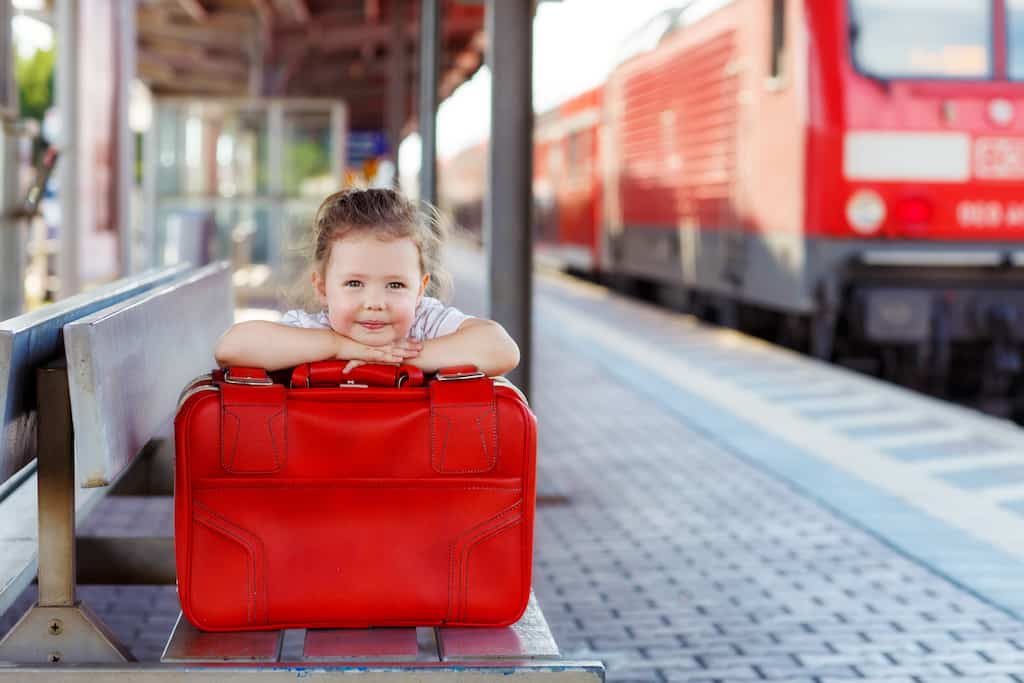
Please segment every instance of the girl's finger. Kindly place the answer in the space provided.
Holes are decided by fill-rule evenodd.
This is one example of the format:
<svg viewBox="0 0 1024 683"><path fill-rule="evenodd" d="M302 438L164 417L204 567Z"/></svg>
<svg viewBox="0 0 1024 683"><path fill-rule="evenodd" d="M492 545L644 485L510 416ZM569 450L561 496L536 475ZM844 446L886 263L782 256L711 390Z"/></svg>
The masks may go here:
<svg viewBox="0 0 1024 683"><path fill-rule="evenodd" d="M360 360L350 360L346 365L342 372L346 375L350 370L355 368L361 365L365 364L365 362Z"/></svg>

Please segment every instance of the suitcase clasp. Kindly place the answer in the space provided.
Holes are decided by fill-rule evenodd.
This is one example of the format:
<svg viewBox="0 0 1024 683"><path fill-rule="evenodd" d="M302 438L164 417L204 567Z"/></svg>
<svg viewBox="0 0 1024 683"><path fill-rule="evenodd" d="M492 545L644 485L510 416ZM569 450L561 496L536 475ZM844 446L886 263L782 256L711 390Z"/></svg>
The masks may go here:
<svg viewBox="0 0 1024 683"><path fill-rule="evenodd" d="M455 381L476 379L485 378L486 374L478 370L469 371L455 370L450 371L439 371L434 378L438 381Z"/></svg>
<svg viewBox="0 0 1024 683"><path fill-rule="evenodd" d="M230 374L230 368L224 371L223 380L224 382L230 384L250 386L269 386L274 384L274 380L267 376L261 377L248 377L232 378Z"/></svg>

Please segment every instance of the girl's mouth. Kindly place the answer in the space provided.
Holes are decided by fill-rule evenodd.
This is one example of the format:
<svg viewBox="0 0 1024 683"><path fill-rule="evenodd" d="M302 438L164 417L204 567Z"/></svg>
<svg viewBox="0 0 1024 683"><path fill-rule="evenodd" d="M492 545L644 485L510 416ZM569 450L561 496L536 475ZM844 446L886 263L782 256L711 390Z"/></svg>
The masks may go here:
<svg viewBox="0 0 1024 683"><path fill-rule="evenodd" d="M374 322L360 322L359 324L367 329L372 330L378 330L386 326L386 323L373 321Z"/></svg>

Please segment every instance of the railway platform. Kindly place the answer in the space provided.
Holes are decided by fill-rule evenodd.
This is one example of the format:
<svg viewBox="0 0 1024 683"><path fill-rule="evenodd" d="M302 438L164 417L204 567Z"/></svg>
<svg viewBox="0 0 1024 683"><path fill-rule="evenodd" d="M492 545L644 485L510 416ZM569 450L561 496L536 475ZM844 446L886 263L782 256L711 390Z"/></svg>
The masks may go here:
<svg viewBox="0 0 1024 683"><path fill-rule="evenodd" d="M1010 423L909 392L558 275L541 273L535 283L534 408L541 424L534 588L564 657L604 660L608 681L1011 681L1024 682L1024 432ZM78 594L143 661L157 661L179 611L173 586L86 586ZM158 535L173 532L171 499L105 498L81 532ZM456 285L455 303L469 312L483 313L482 256L462 248L448 256ZM33 600L34 586L0 620L3 633Z"/></svg>

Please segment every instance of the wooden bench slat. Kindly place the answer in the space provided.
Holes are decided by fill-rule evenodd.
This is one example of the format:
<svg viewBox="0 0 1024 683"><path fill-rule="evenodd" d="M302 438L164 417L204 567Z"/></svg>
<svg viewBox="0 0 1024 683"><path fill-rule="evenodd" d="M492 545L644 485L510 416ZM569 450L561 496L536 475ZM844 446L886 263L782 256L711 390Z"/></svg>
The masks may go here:
<svg viewBox="0 0 1024 683"><path fill-rule="evenodd" d="M0 321L0 464L0 484L35 457L35 368L54 357L60 349L61 332L65 324L172 280L187 271L185 265L141 273L71 297L11 319Z"/></svg>
<svg viewBox="0 0 1024 683"><path fill-rule="evenodd" d="M439 647L442 661L505 659L529 659L558 658L560 653L535 597L531 591L528 607L520 621L508 628L437 628Z"/></svg>
<svg viewBox="0 0 1024 683"><path fill-rule="evenodd" d="M423 660L439 661L437 649L430 629L418 629L426 632L428 643L421 643L422 638L417 628L336 629L310 629L306 631L303 659L331 661L388 661L403 662Z"/></svg>
<svg viewBox="0 0 1024 683"><path fill-rule="evenodd" d="M180 612L179 616L160 661L181 663L196 662L275 662L279 660L283 638L283 631L254 631L230 633L203 632L195 628Z"/></svg>
<svg viewBox="0 0 1024 683"><path fill-rule="evenodd" d="M125 469L174 412L179 394L185 384L214 365L213 350L220 335L231 325L233 295L229 264L222 262L201 269L185 277L75 321L65 327L69 387L75 431L76 473L81 487L108 486Z"/></svg>

